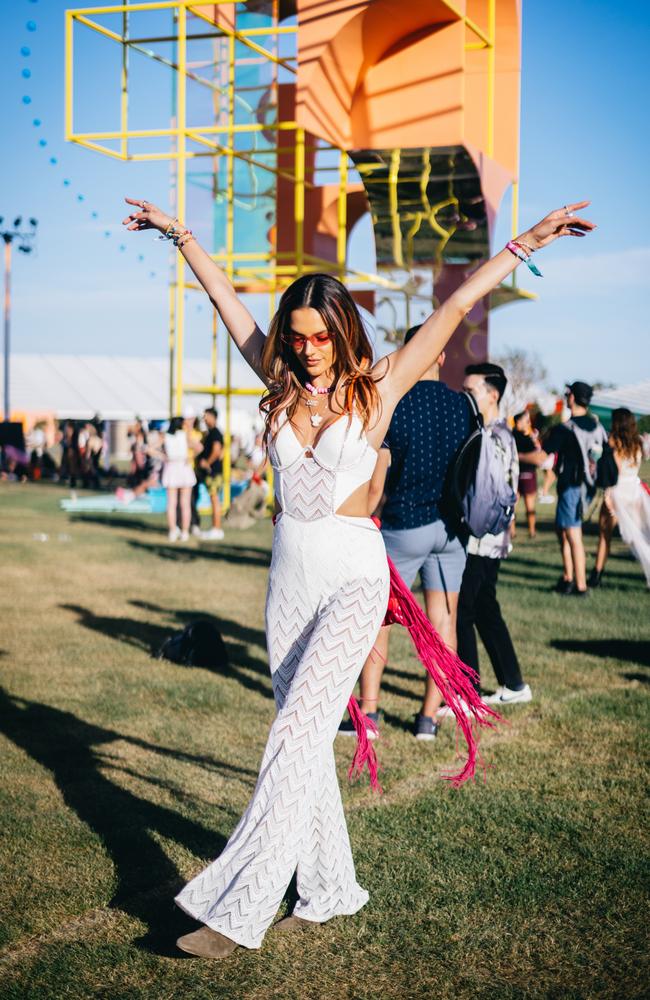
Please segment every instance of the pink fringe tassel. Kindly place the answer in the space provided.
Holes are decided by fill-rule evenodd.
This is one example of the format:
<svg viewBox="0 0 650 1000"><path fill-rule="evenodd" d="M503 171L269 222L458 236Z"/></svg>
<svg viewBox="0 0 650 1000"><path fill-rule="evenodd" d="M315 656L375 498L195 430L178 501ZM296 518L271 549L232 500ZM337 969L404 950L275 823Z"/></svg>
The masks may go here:
<svg viewBox="0 0 650 1000"><path fill-rule="evenodd" d="M348 705L348 711L355 728L357 736L357 744L355 754L347 775L350 780L361 775L365 766L367 765L372 789L381 793L382 789L378 781L378 762L376 753L367 734L368 729L378 736L378 729L375 723L362 712L355 697L351 696Z"/></svg>
<svg viewBox="0 0 650 1000"><path fill-rule="evenodd" d="M504 721L499 714L483 703L472 682L477 679L475 672L460 660L457 654L446 645L426 616L414 596L401 578L392 561L388 558L390 574L390 595L384 625L399 624L407 628L418 656L452 711L467 744L468 756L459 774L447 774L442 776L456 787L474 776L478 757L478 744L475 734L475 726L494 728L496 723ZM355 698L351 697L347 707L357 734L357 747L349 772L349 778L359 777L367 764L372 789L381 792L377 776L379 767L375 750L367 735L367 730L378 733L377 727L361 710ZM469 716L464 707L469 709Z"/></svg>

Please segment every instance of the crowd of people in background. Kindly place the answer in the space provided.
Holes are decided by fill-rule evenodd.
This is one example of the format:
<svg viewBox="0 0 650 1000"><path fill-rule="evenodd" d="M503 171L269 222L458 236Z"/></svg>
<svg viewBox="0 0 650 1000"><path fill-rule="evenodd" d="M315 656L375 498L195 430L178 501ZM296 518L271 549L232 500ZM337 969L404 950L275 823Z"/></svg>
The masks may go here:
<svg viewBox="0 0 650 1000"><path fill-rule="evenodd" d="M439 380L445 353L398 407L379 460L370 502L382 510L384 538L409 585L420 572L430 620L453 648L460 642L462 658L476 666L474 624L487 647L500 647L494 654L498 677L517 678L518 666L495 596L497 566L515 539L514 517L496 555L486 557L487 541L449 536L442 511L447 478L455 452L469 432L471 422L461 396ZM650 497L639 478L641 460L650 458L650 433L640 434L634 415L624 407L613 411L610 433L588 410L593 387L578 380L565 387L566 421L550 420L532 407L498 421L501 434L507 433L511 460L506 476L522 505L529 538L537 537L537 503L557 503L555 521L563 568L555 589L562 595L583 597L601 584L615 527L641 564L650 586ZM224 446L216 409L207 407L200 416L188 406L182 414L167 421L146 422L136 417L128 432L130 458L126 471L111 464L106 422L98 415L89 420L62 420L49 446L43 423L34 425L23 447L4 444L0 449L0 479L62 482L74 489L116 489L116 497L126 505L155 489L167 490L167 523L170 542L187 541L191 535L216 542L224 538L221 505ZM247 527L266 512L269 488L264 478L266 456L260 434L246 453L235 435L231 441L231 461L245 476L247 491L235 499L226 517L232 526ZM387 650L387 635L380 637L364 674L368 695L363 704L372 719ZM598 517L599 538L593 567L589 575L583 537L583 520L594 513L598 488L603 492ZM437 689L429 682L419 716L420 738L435 735L432 721L441 710ZM497 391L507 373L488 363L468 371L465 390L478 389L478 378ZM202 531L198 506L201 485L210 499L210 526ZM487 422L497 435L497 419L491 410ZM418 553L431 542L431 549L423 562ZM470 602L471 580L478 589Z"/></svg>
<svg viewBox="0 0 650 1000"><path fill-rule="evenodd" d="M514 505L522 499L530 539L535 537L539 470L545 474L540 497L549 497L550 483L556 482L557 501L555 523L563 570L555 589L563 597L583 597L600 584L615 523L641 565L650 586L650 493L638 477L644 445L632 412L623 408L613 411L611 433L588 411L593 388L580 380L566 386L565 399L568 418L539 433L528 409L507 420L499 413L508 380L502 367L488 363L467 366L462 393L449 389L440 378L445 359L444 353L397 405L381 450L370 491L370 504L379 518L387 553L407 586L412 587L419 573L427 616L448 645L475 671L477 691L481 689L477 632L481 639L498 684L495 693L482 695L485 703L499 707L530 702L534 694L526 681L496 593L500 564L512 550L515 533ZM382 628L360 676L361 709L373 723L367 727L367 737L374 740L380 720L381 681L388 654L390 628ZM417 740L435 740L442 720L452 713L431 678L427 678L422 705L414 720L413 734ZM588 579L581 524L600 487L604 490L599 520L600 532L595 567ZM474 495L460 509L458 482L473 446ZM340 723L339 735L356 735L352 719ZM417 327L407 331L406 342L417 332Z"/></svg>

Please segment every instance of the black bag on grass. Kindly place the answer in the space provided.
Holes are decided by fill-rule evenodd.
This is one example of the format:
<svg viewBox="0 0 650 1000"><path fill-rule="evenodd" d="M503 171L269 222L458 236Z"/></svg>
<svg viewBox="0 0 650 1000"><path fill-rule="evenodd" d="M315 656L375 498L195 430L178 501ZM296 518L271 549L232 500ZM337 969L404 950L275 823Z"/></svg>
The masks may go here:
<svg viewBox="0 0 650 1000"><path fill-rule="evenodd" d="M180 665L224 669L228 668L228 657L224 642L218 629L210 622L202 620L189 623L184 629L172 634L162 645L157 654L157 659L165 659Z"/></svg>

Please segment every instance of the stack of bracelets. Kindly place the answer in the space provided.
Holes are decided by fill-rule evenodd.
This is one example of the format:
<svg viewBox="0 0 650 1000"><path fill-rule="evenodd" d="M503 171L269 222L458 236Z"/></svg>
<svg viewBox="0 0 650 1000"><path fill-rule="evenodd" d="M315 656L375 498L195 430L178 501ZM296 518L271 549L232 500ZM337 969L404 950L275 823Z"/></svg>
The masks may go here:
<svg viewBox="0 0 650 1000"><path fill-rule="evenodd" d="M191 230L182 227L178 219L174 219L169 225L163 234L158 239L164 239L171 240L175 246L180 250L194 237Z"/></svg>
<svg viewBox="0 0 650 1000"><path fill-rule="evenodd" d="M543 276L541 272L532 261L532 256L534 249L520 240L511 240L506 245L506 249L509 251L521 261L525 263L533 274L539 277Z"/></svg>

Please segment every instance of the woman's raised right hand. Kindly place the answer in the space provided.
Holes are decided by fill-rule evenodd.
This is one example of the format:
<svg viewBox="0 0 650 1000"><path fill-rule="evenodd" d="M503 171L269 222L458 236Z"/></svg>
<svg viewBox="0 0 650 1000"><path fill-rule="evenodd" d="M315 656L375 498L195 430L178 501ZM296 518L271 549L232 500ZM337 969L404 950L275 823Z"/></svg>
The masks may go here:
<svg viewBox="0 0 650 1000"><path fill-rule="evenodd" d="M142 200L137 200L125 198L126 203L139 209L133 212L124 219L122 224L126 226L128 230L135 231L143 231L149 229L155 229L163 233L165 232L174 219L149 202Z"/></svg>

